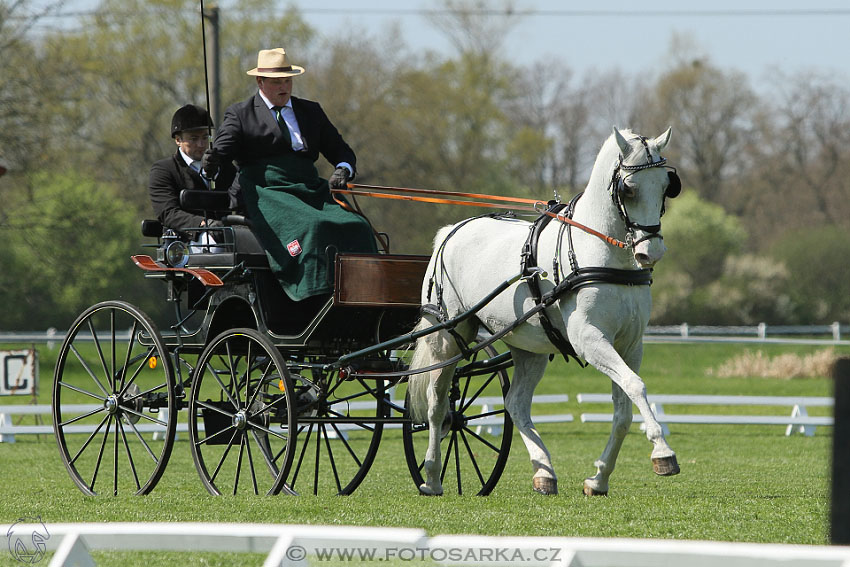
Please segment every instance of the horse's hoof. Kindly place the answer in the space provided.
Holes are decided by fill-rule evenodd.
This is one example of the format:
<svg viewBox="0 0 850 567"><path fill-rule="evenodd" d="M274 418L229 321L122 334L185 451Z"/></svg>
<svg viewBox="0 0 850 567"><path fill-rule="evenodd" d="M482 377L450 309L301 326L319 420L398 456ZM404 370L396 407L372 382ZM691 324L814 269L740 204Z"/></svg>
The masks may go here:
<svg viewBox="0 0 850 567"><path fill-rule="evenodd" d="M421 484L419 487L419 494L422 496L442 496L443 494L442 489L438 492L430 488L425 484Z"/></svg>
<svg viewBox="0 0 850 567"><path fill-rule="evenodd" d="M660 476L672 476L680 473L680 469L675 454L668 457L660 458L652 458L653 467L656 474Z"/></svg>
<svg viewBox="0 0 850 567"><path fill-rule="evenodd" d="M533 490L544 495L554 495L558 494L557 483L557 479L546 477L535 477L533 480Z"/></svg>
<svg viewBox="0 0 850 567"><path fill-rule="evenodd" d="M593 488L586 483L584 483L583 488L583 494L586 496L607 496L609 492L605 491L598 491Z"/></svg>

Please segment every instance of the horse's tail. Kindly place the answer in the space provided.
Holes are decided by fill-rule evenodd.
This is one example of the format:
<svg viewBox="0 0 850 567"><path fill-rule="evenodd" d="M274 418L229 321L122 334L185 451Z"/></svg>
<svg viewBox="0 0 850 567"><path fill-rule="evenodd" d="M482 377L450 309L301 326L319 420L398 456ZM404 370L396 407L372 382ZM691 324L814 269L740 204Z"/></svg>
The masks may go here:
<svg viewBox="0 0 850 567"><path fill-rule="evenodd" d="M430 372L409 375L407 390L408 394L407 403L410 416L415 423L425 423L428 419L428 398L427 393L430 382ZM432 348L430 344L432 338L430 334L417 339L409 368L416 369L428 367L436 362ZM423 317L417 326L416 330L427 328L433 324Z"/></svg>

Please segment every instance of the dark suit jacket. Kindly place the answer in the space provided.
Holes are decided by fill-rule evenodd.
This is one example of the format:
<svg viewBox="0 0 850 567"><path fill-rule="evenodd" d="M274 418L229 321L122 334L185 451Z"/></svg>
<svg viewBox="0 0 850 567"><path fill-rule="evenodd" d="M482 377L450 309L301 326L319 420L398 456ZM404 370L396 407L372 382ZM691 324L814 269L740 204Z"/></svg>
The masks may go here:
<svg viewBox="0 0 850 567"><path fill-rule="evenodd" d="M149 178L149 191L154 212L163 226L174 229L179 229L199 226L204 217L191 212L185 211L180 208L179 197L180 191L184 189L197 190L204 190L208 189L200 175L186 163L178 150L173 156L155 162L151 168ZM215 183L217 191L229 190L234 182L236 171L230 163L223 163Z"/></svg>
<svg viewBox="0 0 850 567"><path fill-rule="evenodd" d="M226 111L214 143L215 149L224 156L224 161L234 160L239 167L271 157L283 152L292 152L289 134L281 129L263 100L258 93L247 100L231 105ZM356 170L356 155L344 140L317 102L291 97L293 110L306 147L301 153L315 162L321 153L334 167L341 162L347 162Z"/></svg>

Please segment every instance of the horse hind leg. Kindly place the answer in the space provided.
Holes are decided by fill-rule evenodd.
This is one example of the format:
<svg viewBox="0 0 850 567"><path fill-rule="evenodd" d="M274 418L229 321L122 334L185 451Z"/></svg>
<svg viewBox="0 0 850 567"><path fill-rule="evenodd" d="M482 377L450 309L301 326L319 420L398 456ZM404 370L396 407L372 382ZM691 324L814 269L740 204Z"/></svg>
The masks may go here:
<svg viewBox="0 0 850 567"><path fill-rule="evenodd" d="M440 445L444 434L449 404L448 394L452 381L456 363L442 368L411 376L408 383L409 401L414 421L427 422L429 427L429 440L423 465L424 481L419 487L420 493L426 495L442 495L443 491L441 476L442 464ZM424 368L455 356L460 350L453 337L445 330L420 338L417 342L411 362L411 368ZM429 324L423 319L425 325Z"/></svg>
<svg viewBox="0 0 850 567"><path fill-rule="evenodd" d="M609 489L608 480L615 467L616 460L624 440L628 432L633 419L632 402L619 386L612 382L612 394L614 410L611 433L605 448L601 456L594 464L598 469L594 476L586 478L583 485L583 493L588 496L607 495Z"/></svg>
<svg viewBox="0 0 850 567"><path fill-rule="evenodd" d="M534 491L546 495L558 494L557 478L551 461L551 457L531 419L531 403L534 391L542 377L548 361L548 355L535 354L511 347L515 368L512 382L504 404L528 451L533 468L532 487Z"/></svg>

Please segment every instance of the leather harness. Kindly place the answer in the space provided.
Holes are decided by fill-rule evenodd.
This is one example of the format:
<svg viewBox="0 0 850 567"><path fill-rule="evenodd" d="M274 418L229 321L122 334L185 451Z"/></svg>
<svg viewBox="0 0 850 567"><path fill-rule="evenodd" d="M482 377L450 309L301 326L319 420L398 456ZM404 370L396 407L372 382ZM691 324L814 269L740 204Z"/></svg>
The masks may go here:
<svg viewBox="0 0 850 567"><path fill-rule="evenodd" d="M560 229L568 231L570 273L565 276L563 281L559 281L560 266L557 252L553 261L553 273L556 285L549 293L542 294L540 286L541 271L537 265L537 247L540 235L552 219L566 207L566 217L571 218L581 193L566 204L555 201L550 201L545 212L532 224L521 254L521 266L531 293L536 305L545 304L539 313L541 325L548 339L562 354L567 362L573 357L582 367L587 366L579 358L572 344L552 322L547 312L546 308L557 300L565 293L575 291L592 284L605 283L625 285L652 285L651 269L626 270L601 267L582 268L578 266L574 250L571 233L571 225L562 224Z"/></svg>
<svg viewBox="0 0 850 567"><path fill-rule="evenodd" d="M546 309L566 293L578 290L586 286L603 283L623 285L652 285L652 270L647 268L627 270L603 267L578 267L571 234L572 223L562 222L559 231L567 230L570 271L560 280L560 235L553 264L555 287L543 294L540 284L542 271L537 264L537 252L540 235L552 219L571 219L579 194L567 204L550 200L546 208L532 224L521 254L521 268L540 317L541 325L548 339L569 362L570 357L583 367L587 365L579 359L573 346L560 330L552 323ZM442 288L436 280L437 268L436 262L429 283L427 297L430 302L432 292L436 290L436 303L426 303L421 308L421 313L433 316L441 322L449 321L442 297ZM495 213L467 219L455 227L441 244L437 253L443 249L450 238L465 224L482 217L499 218L515 218L509 213ZM445 329L453 336L463 354L470 352L465 342L452 325Z"/></svg>

